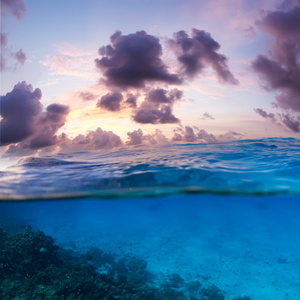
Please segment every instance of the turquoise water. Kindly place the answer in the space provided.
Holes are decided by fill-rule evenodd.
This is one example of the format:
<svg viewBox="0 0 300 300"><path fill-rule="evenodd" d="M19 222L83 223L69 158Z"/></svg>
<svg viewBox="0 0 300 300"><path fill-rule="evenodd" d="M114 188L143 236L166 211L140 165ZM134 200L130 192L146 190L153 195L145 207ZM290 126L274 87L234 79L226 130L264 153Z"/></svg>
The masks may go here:
<svg viewBox="0 0 300 300"><path fill-rule="evenodd" d="M3 249L0 258L0 278L4 299L232 299L300 299L300 218L300 141L296 139L272 139L238 141L221 144L170 145L150 148L144 147L126 148L111 152L91 152L64 154L39 158L27 158L1 172L0 195L0 226L6 234L0 233L0 243ZM34 236L40 231L54 239L53 243L60 249L51 253L51 243L41 244L42 236ZM78 265L91 269L82 284ZM67 250L71 252L72 260L62 253ZM55 271L60 281L50 279ZM59 264L53 259L59 255ZM107 287L102 286L105 277ZM94 285L88 279L89 275Z"/></svg>

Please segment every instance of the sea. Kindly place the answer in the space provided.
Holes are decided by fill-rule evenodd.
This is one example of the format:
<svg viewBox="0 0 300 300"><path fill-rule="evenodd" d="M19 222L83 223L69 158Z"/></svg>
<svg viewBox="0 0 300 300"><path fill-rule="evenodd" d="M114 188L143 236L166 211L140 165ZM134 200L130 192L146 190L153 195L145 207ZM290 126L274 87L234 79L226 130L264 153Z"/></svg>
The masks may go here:
<svg viewBox="0 0 300 300"><path fill-rule="evenodd" d="M174 300L178 299L199 300L297 300L300 296L300 140L292 138L266 138L209 144L205 143L123 147L113 150L50 154L39 157L28 157L20 159L17 163L0 171L0 299L117 299Z"/></svg>

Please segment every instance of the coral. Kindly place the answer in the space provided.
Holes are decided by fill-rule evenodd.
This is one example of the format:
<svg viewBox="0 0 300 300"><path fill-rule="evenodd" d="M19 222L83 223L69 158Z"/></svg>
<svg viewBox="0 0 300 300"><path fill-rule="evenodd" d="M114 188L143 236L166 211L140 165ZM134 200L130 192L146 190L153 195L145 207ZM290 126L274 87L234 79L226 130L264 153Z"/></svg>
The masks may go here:
<svg viewBox="0 0 300 300"><path fill-rule="evenodd" d="M166 280L156 284L147 280L147 262L133 255L128 254L121 258L113 254L105 252L97 248L91 248L84 254L56 246L53 238L38 230L34 232L31 227L27 227L22 233L9 233L0 228L0 294L4 300L15 299L43 299L56 300L60 299L99 300L127 299L136 300L181 300L186 299L197 300L223 300L224 296L219 288L215 286L208 286L204 288L202 283L198 280L188 283L178 274L172 274L166 277ZM236 299L241 300L249 299L245 297Z"/></svg>

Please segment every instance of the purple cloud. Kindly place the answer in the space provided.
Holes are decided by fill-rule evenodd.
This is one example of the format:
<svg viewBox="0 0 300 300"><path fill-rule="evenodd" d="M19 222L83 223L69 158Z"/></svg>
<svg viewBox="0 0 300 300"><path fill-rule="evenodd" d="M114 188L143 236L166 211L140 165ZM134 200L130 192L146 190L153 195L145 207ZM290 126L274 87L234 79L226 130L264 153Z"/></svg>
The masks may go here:
<svg viewBox="0 0 300 300"><path fill-rule="evenodd" d="M179 142L190 142L188 143L197 142L202 142L213 143L218 142L217 138L212 134L207 133L204 129L199 130L196 126L193 130L193 128L189 126L185 126L185 128L184 129L179 127L174 131L176 131L172 139L172 141Z"/></svg>
<svg viewBox="0 0 300 300"><path fill-rule="evenodd" d="M267 112L260 108L255 108L254 111L261 116L266 119L269 119L270 120L274 123L278 124L277 121L275 114L271 113L267 113Z"/></svg>
<svg viewBox="0 0 300 300"><path fill-rule="evenodd" d="M58 140L56 134L57 130L65 124L69 109L67 106L59 104L52 104L47 107L45 112L42 111L43 107L40 102L42 95L41 89L33 89L32 85L23 82L17 84L11 92L0 98L1 110L1 115L2 119L0 125L1 136L0 137L0 146L10 145L8 152L14 152L23 149L37 149L57 144ZM16 145L12 145L11 144L19 143Z"/></svg>
<svg viewBox="0 0 300 300"><path fill-rule="evenodd" d="M276 90L279 92L276 96L276 106L285 110L290 110L296 112L300 112L300 64L299 60L300 38L300 6L296 6L287 11L270 11L264 12L262 19L257 23L261 28L274 38L274 42L267 56L265 55L258 55L252 65L253 69L258 73L262 80L265 88L268 90Z"/></svg>
<svg viewBox="0 0 300 300"><path fill-rule="evenodd" d="M125 143L128 145L138 145L143 143L143 132L140 128L137 130L132 131L134 132L127 132L127 133L129 140Z"/></svg>
<svg viewBox="0 0 300 300"><path fill-rule="evenodd" d="M180 123L180 120L176 117L174 115L172 111L173 107L173 104L177 101L181 100L183 96L183 92L177 89L173 89L168 91L163 89L152 89L146 94L145 99L137 109L135 109L132 118L135 122L143 124L157 124L176 123Z"/></svg>
<svg viewBox="0 0 300 300"><path fill-rule="evenodd" d="M167 67L161 59L162 49L158 38L148 34L144 31L139 31L133 34L123 35L119 30L110 37L111 44L103 47L99 49L99 54L103 57L100 59L96 59L95 62L97 68L104 72L104 81L107 86L125 89L130 87L139 88L145 87L146 82L162 82L170 84L178 84L182 82L177 75L169 73Z"/></svg>
<svg viewBox="0 0 300 300"><path fill-rule="evenodd" d="M79 96L82 100L87 101L93 100L97 97L92 93L90 92L85 91L87 92L80 92Z"/></svg>
<svg viewBox="0 0 300 300"><path fill-rule="evenodd" d="M93 150L104 149L111 149L115 147L123 146L123 143L119 136L111 131L105 131L98 127L95 131L88 131L86 135L80 134L73 139L69 139L64 133L60 138L60 142L59 145L62 150L70 152L75 151Z"/></svg>
<svg viewBox="0 0 300 300"><path fill-rule="evenodd" d="M101 97L102 98L98 101L96 106L110 111L120 111L121 109L121 101L123 100L123 96L122 94L118 92L113 92L115 93L109 93Z"/></svg>
<svg viewBox="0 0 300 300"><path fill-rule="evenodd" d="M146 100L153 103L162 104L172 104L177 100L178 100L182 99L183 95L183 92L177 89L173 89L169 91L162 89L151 89L147 95Z"/></svg>
<svg viewBox="0 0 300 300"><path fill-rule="evenodd" d="M137 97L135 95L131 94L130 94L126 96L128 97L127 98L125 102L124 101L125 106L126 104L133 108L136 108L137 106Z"/></svg>
<svg viewBox="0 0 300 300"><path fill-rule="evenodd" d="M129 132L127 133L129 140L125 143L128 145L133 145L148 144L152 145L161 144L165 144L169 143L169 140L164 136L160 130L156 129L154 133L144 135L142 130L140 129L136 130L132 131L134 132Z"/></svg>
<svg viewBox="0 0 300 300"><path fill-rule="evenodd" d="M38 118L42 111L42 105L40 101L42 94L40 89L33 90L32 84L27 85L25 81L16 85L13 90L0 98L1 110L1 115L2 119L0 125L0 144L1 146L19 142L27 138L35 133L37 129L36 126Z"/></svg>
<svg viewBox="0 0 300 300"><path fill-rule="evenodd" d="M152 124L158 124L175 123L179 123L180 121L179 119L174 116L172 112L172 108L168 105L164 105L159 108L153 107L140 107L136 110L134 115L132 117L133 120L138 123L145 124L149 123Z"/></svg>
<svg viewBox="0 0 300 300"><path fill-rule="evenodd" d="M299 115L298 117L291 116L288 114L280 114L280 116L282 123L288 127L291 130L295 132L300 132L300 119Z"/></svg>
<svg viewBox="0 0 300 300"><path fill-rule="evenodd" d="M1 14L4 15L10 14L14 16L19 20L23 19L27 11L27 8L25 7L24 0L1 0Z"/></svg>
<svg viewBox="0 0 300 300"><path fill-rule="evenodd" d="M57 144L58 140L56 134L57 130L65 124L66 118L70 111L68 106L63 105L54 103L50 105L46 108L46 112L41 114L38 125L39 129L39 133L33 137L30 141L29 146L32 149L37 149Z"/></svg>
<svg viewBox="0 0 300 300"><path fill-rule="evenodd" d="M167 41L176 54L177 58L181 65L183 74L189 78L193 78L202 73L205 68L210 67L214 70L217 75L218 79L222 82L233 84L238 84L238 81L230 71L227 64L228 60L224 55L217 53L220 48L220 44L215 41L208 32L196 29L192 29L192 33L191 37L184 31L180 31L174 34L174 38Z"/></svg>
<svg viewBox="0 0 300 300"><path fill-rule="evenodd" d="M203 113L203 115L201 119L206 120L207 119L214 120L215 119L212 115L207 112Z"/></svg>

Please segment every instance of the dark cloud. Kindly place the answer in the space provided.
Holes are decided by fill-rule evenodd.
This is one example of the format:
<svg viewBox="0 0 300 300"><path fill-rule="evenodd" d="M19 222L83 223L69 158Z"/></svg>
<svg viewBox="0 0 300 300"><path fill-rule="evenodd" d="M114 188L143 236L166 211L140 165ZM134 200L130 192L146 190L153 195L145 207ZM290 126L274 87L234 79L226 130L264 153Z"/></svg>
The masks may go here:
<svg viewBox="0 0 300 300"><path fill-rule="evenodd" d="M10 14L14 16L19 20L23 19L27 11L27 8L25 7L24 0L1 0L1 13L2 15L6 15Z"/></svg>
<svg viewBox="0 0 300 300"><path fill-rule="evenodd" d="M118 92L113 92L115 93L109 93L101 97L96 106L110 111L120 111L121 109L121 103L123 99L123 95L122 94Z"/></svg>
<svg viewBox="0 0 300 300"><path fill-rule="evenodd" d="M125 89L130 87L139 88L144 87L147 82L162 82L170 84L178 84L182 82L176 74L169 74L167 67L161 59L162 49L158 38L148 34L144 31L139 31L133 34L125 35L118 31L110 37L111 44L99 49L99 54L103 57L100 59L96 59L95 61L97 68L104 72L105 82L106 86L116 87Z"/></svg>
<svg viewBox="0 0 300 300"><path fill-rule="evenodd" d="M16 145L10 145L8 152L20 151L22 149L37 149L57 144L58 140L56 134L58 129L65 124L69 109L67 106L59 104L52 104L47 107L45 112L42 111L43 107L40 101L42 94L40 89L33 90L32 85L23 82L17 84L11 92L0 98L1 110L1 115L2 119L0 125L1 136L0 138L1 146L19 143Z"/></svg>
<svg viewBox="0 0 300 300"><path fill-rule="evenodd" d="M299 59L300 53L300 6L296 6L287 11L270 11L264 12L262 19L257 23L261 28L275 39L267 56L263 55L258 55L252 65L254 70L259 74L263 82L263 86L269 90L277 90L276 101L277 107L285 110L289 110L300 113L300 63Z"/></svg>
<svg viewBox="0 0 300 300"><path fill-rule="evenodd" d="M182 67L182 72L189 78L193 78L199 74L201 74L205 68L210 67L215 71L220 81L232 84L238 84L238 81L230 71L227 64L228 60L224 55L217 53L220 48L220 44L215 41L208 32L196 29L192 29L192 33L191 37L184 31L180 31L174 34L174 38L169 40L169 44L176 54L179 61Z"/></svg>
<svg viewBox="0 0 300 300"><path fill-rule="evenodd" d="M135 108L137 107L137 97L135 95L131 94L127 95L127 98L125 102L123 103L129 105L130 107Z"/></svg>
<svg viewBox="0 0 300 300"><path fill-rule="evenodd" d="M157 124L176 123L180 123L180 120L176 117L174 115L172 111L175 102L181 100L183 96L183 92L177 89L167 90L161 89L152 89L146 94L145 99L141 104L134 112L132 118L135 122L143 124Z"/></svg>
<svg viewBox="0 0 300 300"><path fill-rule="evenodd" d="M147 101L159 104L172 104L177 100L178 100L182 99L183 95L183 92L177 89L173 89L169 91L168 91L164 89L151 89L147 95L146 99Z"/></svg>
<svg viewBox="0 0 300 300"><path fill-rule="evenodd" d="M58 140L56 134L57 130L65 124L67 116L69 113L69 107L64 105L54 103L50 105L46 108L46 112L41 114L39 121L37 125L39 129L39 133L30 140L29 147L33 149L37 149L57 144Z"/></svg>
<svg viewBox="0 0 300 300"><path fill-rule="evenodd" d="M174 123L178 123L181 121L173 115L171 106L167 105L164 105L159 108L153 107L148 107L142 106L137 109L132 117L133 120L138 123L145 124L149 123L152 124L159 124Z"/></svg>
<svg viewBox="0 0 300 300"><path fill-rule="evenodd" d="M86 92L80 92L79 96L82 100L87 101L94 100L96 97L93 93L85 91Z"/></svg>
<svg viewBox="0 0 300 300"><path fill-rule="evenodd" d="M288 114L280 114L280 116L282 123L288 127L288 128L294 132L300 132L300 117L298 116L299 117L292 116Z"/></svg>
<svg viewBox="0 0 300 300"><path fill-rule="evenodd" d="M268 119L272 121L273 123L277 123L277 119L275 115L276 114L271 113L267 113L267 112L260 108L255 108L254 111L262 117L266 119Z"/></svg>
<svg viewBox="0 0 300 300"><path fill-rule="evenodd" d="M42 94L40 89L33 90L32 84L27 85L25 81L17 84L11 92L0 98L1 110L1 115L2 119L0 125L1 136L0 137L0 145L6 145L19 142L27 138L35 133L37 129L36 126L38 118L42 111L42 105L40 101Z"/></svg>

